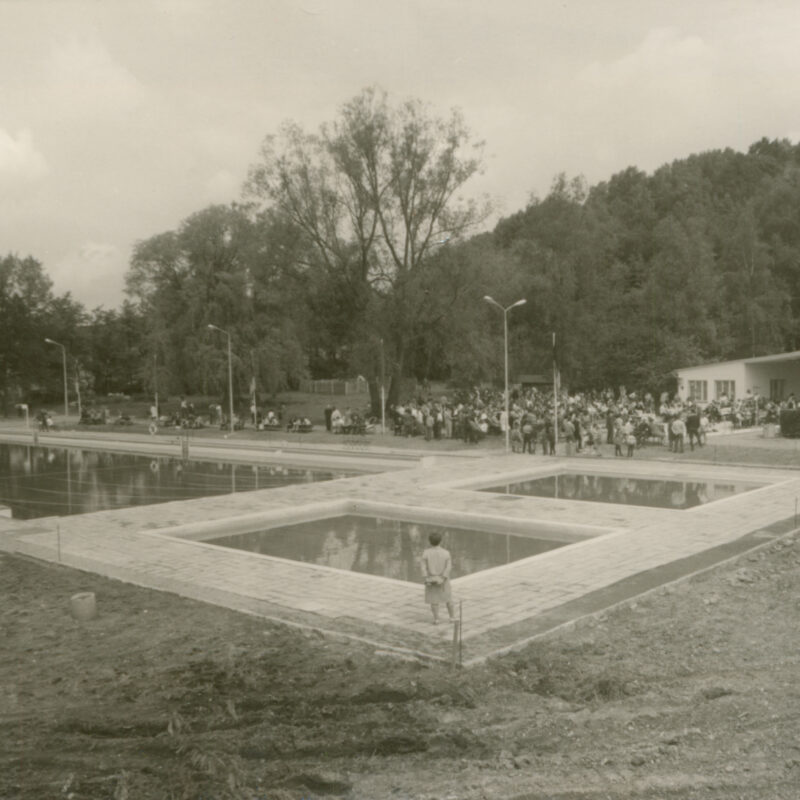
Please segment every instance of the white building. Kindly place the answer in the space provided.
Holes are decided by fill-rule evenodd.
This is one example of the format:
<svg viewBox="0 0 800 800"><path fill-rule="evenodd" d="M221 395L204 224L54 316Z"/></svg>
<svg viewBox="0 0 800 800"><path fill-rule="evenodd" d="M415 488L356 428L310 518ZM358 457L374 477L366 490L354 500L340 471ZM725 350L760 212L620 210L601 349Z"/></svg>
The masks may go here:
<svg viewBox="0 0 800 800"><path fill-rule="evenodd" d="M785 399L792 393L800 399L800 350L787 353L693 366L676 370L678 382L678 395L685 400L691 399L701 404L726 398L730 401L747 396L748 394L762 396L777 402Z"/></svg>

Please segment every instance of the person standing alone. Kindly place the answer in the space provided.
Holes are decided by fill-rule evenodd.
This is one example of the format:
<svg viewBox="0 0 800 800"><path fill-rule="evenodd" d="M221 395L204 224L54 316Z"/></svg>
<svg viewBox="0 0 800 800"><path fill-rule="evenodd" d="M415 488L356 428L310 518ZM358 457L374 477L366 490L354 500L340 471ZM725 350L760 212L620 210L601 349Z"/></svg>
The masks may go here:
<svg viewBox="0 0 800 800"><path fill-rule="evenodd" d="M421 568L425 583L425 602L431 606L434 624L439 624L439 607L444 601L448 611L450 621L455 621L450 582L450 574L452 567L450 552L441 546L442 537L440 533L432 532L428 538L431 546L425 549L421 558Z"/></svg>

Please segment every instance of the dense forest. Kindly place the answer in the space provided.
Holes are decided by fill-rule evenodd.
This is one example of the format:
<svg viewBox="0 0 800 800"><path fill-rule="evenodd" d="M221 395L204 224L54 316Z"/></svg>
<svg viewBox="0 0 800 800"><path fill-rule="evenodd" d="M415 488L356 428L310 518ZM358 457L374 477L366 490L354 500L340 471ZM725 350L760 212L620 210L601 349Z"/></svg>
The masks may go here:
<svg viewBox="0 0 800 800"><path fill-rule="evenodd" d="M800 314L800 147L785 141L759 141L744 154L727 149L695 155L662 167L650 176L632 167L591 188L559 176L545 200L532 202L527 209L499 222L492 237L495 249L515 255L521 275L519 287L530 300L517 322L541 334L547 330L557 331L565 349L560 358L571 383L579 386L626 385L656 389L663 386L675 368L704 362L747 357L797 349Z"/></svg>
<svg viewBox="0 0 800 800"><path fill-rule="evenodd" d="M762 139L743 153L727 149L696 154L664 166L650 175L631 167L590 188L583 179L557 175L549 193L485 231L492 205L469 197L470 179L483 168L482 150L457 112L441 118L416 101L393 107L382 92L369 88L345 105L336 121L311 134L290 123L265 141L238 203L200 209L177 228L136 243L127 278L128 299L119 310L87 310L69 295L55 296L44 266L34 258L10 254L0 260L0 396L5 414L14 403L59 397L64 353L71 382L87 396L111 393L224 393L227 379L227 339L209 325L230 334L236 387L245 396L253 384L263 393L293 387L304 377L367 376L374 391L382 373L396 398L409 378L446 380L458 385L503 378L503 314L482 299L488 294L505 307L523 297L528 301L508 315L511 374L550 371L554 332L563 384L575 389L624 385L657 391L670 387L673 369L693 364L798 349L800 326L800 144Z"/></svg>

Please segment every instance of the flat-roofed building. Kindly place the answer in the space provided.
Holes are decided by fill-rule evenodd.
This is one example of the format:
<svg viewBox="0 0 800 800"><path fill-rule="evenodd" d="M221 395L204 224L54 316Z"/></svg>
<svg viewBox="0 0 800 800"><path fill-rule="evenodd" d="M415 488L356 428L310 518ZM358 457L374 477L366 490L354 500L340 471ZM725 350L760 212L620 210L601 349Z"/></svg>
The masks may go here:
<svg viewBox="0 0 800 800"><path fill-rule="evenodd" d="M678 395L685 400L693 400L703 405L712 401L730 401L756 395L778 402L785 400L791 393L800 398L800 350L786 353L705 364L677 369Z"/></svg>

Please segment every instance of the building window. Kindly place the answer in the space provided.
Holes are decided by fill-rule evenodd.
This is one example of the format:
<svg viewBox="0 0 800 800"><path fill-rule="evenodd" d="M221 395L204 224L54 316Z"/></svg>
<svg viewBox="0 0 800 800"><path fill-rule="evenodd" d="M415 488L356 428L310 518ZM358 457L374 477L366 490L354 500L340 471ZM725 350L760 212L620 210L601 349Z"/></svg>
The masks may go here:
<svg viewBox="0 0 800 800"><path fill-rule="evenodd" d="M785 396L785 379L770 379L770 401L779 402L783 400Z"/></svg>
<svg viewBox="0 0 800 800"><path fill-rule="evenodd" d="M735 381L729 381L723 380L721 381L715 381L715 398L719 401L725 398L730 402L735 399Z"/></svg>
<svg viewBox="0 0 800 800"><path fill-rule="evenodd" d="M704 403L707 402L707 381L703 380L691 380L688 382L689 388L689 401Z"/></svg>

